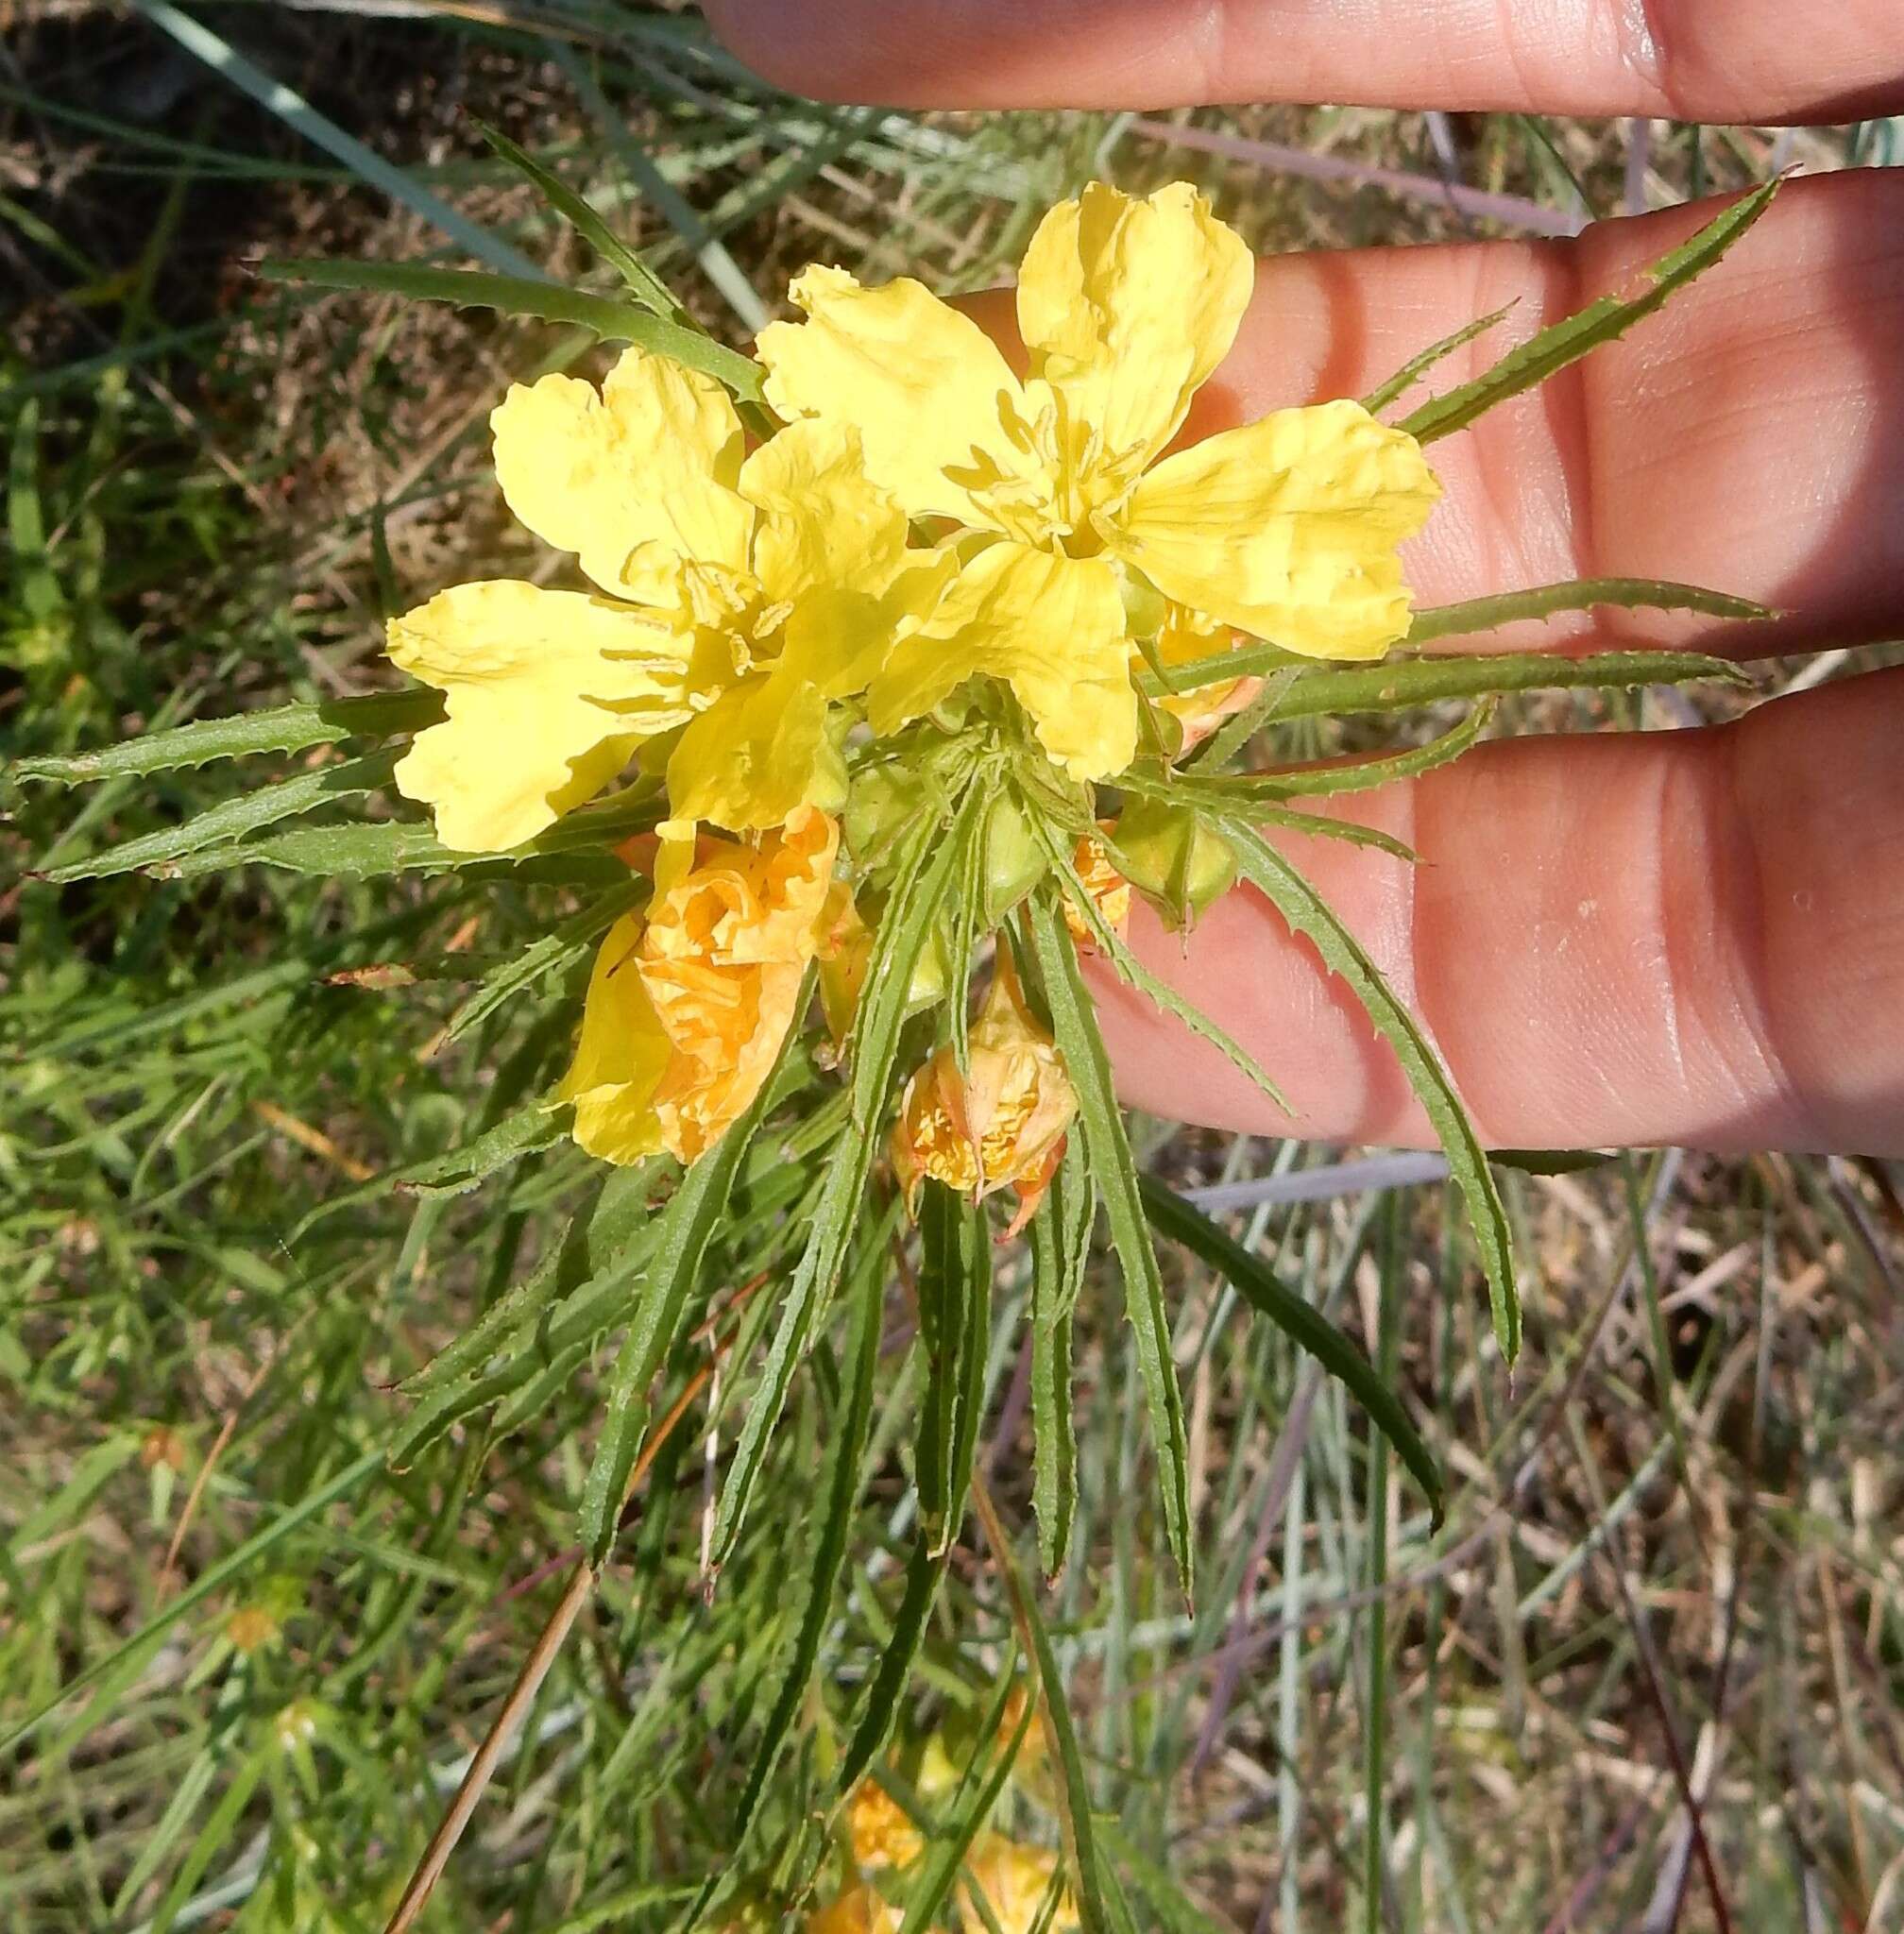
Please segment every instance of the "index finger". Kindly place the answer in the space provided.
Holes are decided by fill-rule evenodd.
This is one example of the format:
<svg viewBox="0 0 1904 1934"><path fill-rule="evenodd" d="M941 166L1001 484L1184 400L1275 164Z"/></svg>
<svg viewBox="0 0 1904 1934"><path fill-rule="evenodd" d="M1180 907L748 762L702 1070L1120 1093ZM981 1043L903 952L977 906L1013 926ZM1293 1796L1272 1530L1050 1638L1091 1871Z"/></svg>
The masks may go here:
<svg viewBox="0 0 1904 1934"><path fill-rule="evenodd" d="M740 58L780 86L822 98L953 108L1063 107L1154 108L1218 103L1348 101L1375 106L1665 116L1696 121L1832 122L1896 111L1904 102L1904 10L1891 0L706 0L709 20Z"/></svg>

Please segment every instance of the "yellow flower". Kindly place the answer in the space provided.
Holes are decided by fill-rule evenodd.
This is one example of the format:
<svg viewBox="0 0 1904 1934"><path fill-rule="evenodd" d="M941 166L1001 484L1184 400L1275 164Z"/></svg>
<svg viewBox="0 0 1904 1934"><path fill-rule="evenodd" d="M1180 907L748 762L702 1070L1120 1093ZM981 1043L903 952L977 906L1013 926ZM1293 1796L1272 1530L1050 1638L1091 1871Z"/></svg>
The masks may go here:
<svg viewBox="0 0 1904 1934"><path fill-rule="evenodd" d="M925 1177L979 1199L1009 1183L1022 1198L1013 1232L1038 1205L1055 1171L1078 1100L1056 1046L1027 1007L1008 953L1001 947L986 1004L969 1032L968 1075L961 1077L951 1046L941 1048L906 1084L892 1144L893 1165L910 1204L915 1204Z"/></svg>
<svg viewBox="0 0 1904 1934"><path fill-rule="evenodd" d="M663 840L654 897L646 912L625 915L605 936L590 979L576 1056L556 1097L576 1104L575 1138L590 1154L629 1163L665 1147L684 1163L697 1160L753 1101L773 1067L792 1021L805 969L816 953L838 840L837 823L812 807L800 807L784 827L752 843Z"/></svg>
<svg viewBox="0 0 1904 1934"><path fill-rule="evenodd" d="M1021 266L1016 310L1031 369L1022 383L978 326L907 278L869 290L839 269L809 268L790 290L808 320L770 326L758 339L768 399L782 416L848 423L859 432L867 474L915 517L945 517L964 528L961 571L938 604L871 681L871 721L882 733L927 710L975 673L1009 683L1050 757L1079 780L1110 776L1130 762L1138 735L1125 601L1175 602L1209 624L1232 626L1313 657L1376 658L1406 631L1409 604L1395 547L1419 528L1440 493L1416 442L1347 399L1277 413L1165 455L1197 391L1228 351L1250 294L1254 268L1245 245L1186 183L1137 200L1098 185L1045 217Z"/></svg>
<svg viewBox="0 0 1904 1934"><path fill-rule="evenodd" d="M860 1885L850 1890L807 1918L807 1934L897 1934L905 1917L871 1887Z"/></svg>
<svg viewBox="0 0 1904 1934"><path fill-rule="evenodd" d="M1261 692L1264 681L1252 675L1200 686L1181 693L1165 693L1156 700L1160 706L1177 720L1182 732L1181 753L1193 749L1228 719L1248 706ZM1154 642L1157 659L1167 670L1219 655L1246 641L1231 627L1175 602L1168 604ZM1134 654L1131 669L1134 675L1142 662L1141 654Z"/></svg>
<svg viewBox="0 0 1904 1934"><path fill-rule="evenodd" d="M1045 1903L1055 1888L1059 1867L1057 1856L1049 1851L1019 1844L993 1832L982 1836L973 1846L966 1864L1002 1934L1026 1934L1038 1925ZM1080 1926L1075 1903L1067 1890L1060 1894L1054 1913L1046 1925L1054 1933ZM967 1886L960 1895L961 1922L968 1934L978 1934L987 1925Z"/></svg>
<svg viewBox="0 0 1904 1934"><path fill-rule="evenodd" d="M823 1011L836 1048L844 1046L871 960L875 934L860 914L849 885L838 881L829 891L823 916L819 983Z"/></svg>
<svg viewBox="0 0 1904 1934"><path fill-rule="evenodd" d="M897 632L931 603L953 561L907 549L907 517L888 492L869 481L850 425L795 425L746 456L740 424L724 388L669 359L629 348L601 387L560 374L514 387L491 416L498 480L510 509L540 538L577 556L594 595L504 580L456 586L390 623L392 660L446 694L446 720L422 733L396 772L400 790L434 806L439 838L461 850L504 850L529 839L607 785L645 741L686 726L668 764L672 810L742 831L778 824L802 804L839 808L845 773L828 721L828 702L864 689Z"/></svg>
<svg viewBox="0 0 1904 1934"><path fill-rule="evenodd" d="M858 1869L902 1868L910 1864L924 1851L925 1841L905 1811L876 1781L867 1777L857 1787L847 1808L846 1823L853 1858Z"/></svg>

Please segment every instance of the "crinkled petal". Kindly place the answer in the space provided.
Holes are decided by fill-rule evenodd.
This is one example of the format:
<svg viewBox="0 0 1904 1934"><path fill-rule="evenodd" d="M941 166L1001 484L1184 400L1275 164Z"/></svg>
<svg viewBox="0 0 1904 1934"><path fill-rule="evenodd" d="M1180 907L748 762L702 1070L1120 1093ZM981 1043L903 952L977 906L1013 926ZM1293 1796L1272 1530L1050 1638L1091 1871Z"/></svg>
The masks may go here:
<svg viewBox="0 0 1904 1934"><path fill-rule="evenodd" d="M842 756L828 731L827 700L816 686L782 669L751 676L730 688L688 725L669 759L668 787L672 809L684 818L707 821L735 831L777 826L803 806L837 812L844 804L846 778Z"/></svg>
<svg viewBox="0 0 1904 1934"><path fill-rule="evenodd" d="M795 279L788 293L808 320L770 325L757 339L768 401L784 418L824 417L858 429L869 477L891 492L909 516L944 515L992 529L996 521L982 500L986 488L1000 480L1035 478L1043 468L1022 441L1025 406L1020 384L995 345L977 324L908 277L867 290L845 271L816 264Z"/></svg>
<svg viewBox="0 0 1904 1934"><path fill-rule="evenodd" d="M1403 432L1380 423L1356 402L1343 400L1283 411L1200 442L1164 460L1140 481L1106 534L1114 549L1172 600L1304 655L1346 659L1378 657L1407 631L1410 606L1396 547L1420 528L1441 491L1417 443Z"/></svg>
<svg viewBox="0 0 1904 1934"><path fill-rule="evenodd" d="M641 740L687 720L683 644L671 633L629 609L597 598L502 579L454 586L389 623L388 653L395 664L446 694L447 719L422 732L395 771L403 794L432 806L441 841L461 851L505 851L535 836L609 783Z"/></svg>
<svg viewBox="0 0 1904 1934"><path fill-rule="evenodd" d="M665 358L632 348L621 356L599 393L587 382L556 373L513 387L491 416L497 475L509 507L518 519L552 546L577 554L584 572L604 589L638 602L670 605L676 602L675 574L686 560L746 570L754 512L736 490L743 451L740 427L728 393L713 380Z"/></svg>
<svg viewBox="0 0 1904 1934"><path fill-rule="evenodd" d="M1018 320L1034 369L1065 398L1071 417L1101 436L1104 455L1131 476L1164 447L1182 422L1192 396L1229 350L1253 287L1254 263L1241 237L1212 214L1207 199L1181 181L1139 200L1100 183L1049 212L1033 236L1021 267L1017 295Z"/></svg>
<svg viewBox="0 0 1904 1934"><path fill-rule="evenodd" d="M636 1162L662 1147L662 1128L654 1098L674 1053L638 969L637 953L643 928L642 914L624 915L605 936L592 970L575 1057L555 1099L575 1103L574 1139L590 1154L619 1163Z"/></svg>
<svg viewBox="0 0 1904 1934"><path fill-rule="evenodd" d="M1137 704L1127 664L1123 609L1114 571L1106 559L1079 560L1004 540L990 545L966 563L922 630L900 642L870 690L874 730L883 735L932 709L967 678L981 674L1006 681L1028 715L1046 755L1078 780L1102 778L1127 768L1137 746Z"/></svg>
<svg viewBox="0 0 1904 1934"><path fill-rule="evenodd" d="M903 566L909 517L892 494L868 478L859 434L851 425L818 417L792 423L757 448L748 458L740 474L740 491L760 512L754 541L754 572L765 600L773 603L842 588L876 595L884 590Z"/></svg>

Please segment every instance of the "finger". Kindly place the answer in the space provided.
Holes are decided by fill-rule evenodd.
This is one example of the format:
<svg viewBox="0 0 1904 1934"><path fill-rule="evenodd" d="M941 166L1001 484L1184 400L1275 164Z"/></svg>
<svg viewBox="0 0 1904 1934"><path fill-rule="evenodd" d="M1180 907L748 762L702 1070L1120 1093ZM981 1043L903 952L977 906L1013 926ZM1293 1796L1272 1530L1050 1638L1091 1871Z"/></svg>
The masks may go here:
<svg viewBox="0 0 1904 1934"><path fill-rule="evenodd" d="M1728 1152L1771 1146L1904 1155L1904 667L1763 705L1732 726L1683 732L1510 739L1490 744L1432 775L1342 804L1415 848L1419 866L1335 840L1295 836L1278 842L1348 924L1434 1038L1487 1143L1497 1147L1685 1144ZM1218 1053L1091 962L1093 987L1124 1097L1135 1107L1219 1128L1420 1146L1434 1139L1395 1060L1345 988L1253 891L1217 902L1186 942L1133 917L1132 947L1152 970L1227 1028L1285 1090L1299 1114L1285 1119Z"/></svg>
<svg viewBox="0 0 1904 1934"><path fill-rule="evenodd" d="M1153 107L1269 101L1666 116L1697 121L1839 121L1895 111L1904 97L1904 19L1891 0L706 0L710 22L738 56L777 85L821 98L942 107Z"/></svg>
<svg viewBox="0 0 1904 1934"><path fill-rule="evenodd" d="M1727 627L1690 617L1576 618L1496 635L1488 642L1518 650L1621 637L1754 653L1787 652L1890 636L1904 631L1904 172L1865 170L1793 182L1721 264L1630 333L1428 450L1447 494L1402 555L1420 606L1572 578L1621 575L1691 581L1759 600L1789 615L1776 626ZM1368 393L1423 347L1508 302L1507 320L1437 367L1432 385L1447 389L1488 367L1512 346L1607 291L1633 289L1638 271L1715 212L1711 203L1595 226L1572 242L1510 242L1291 255L1260 263L1255 297L1232 354L1201 394L1185 434L1198 437L1284 405ZM1010 330L1010 298L994 298L981 313L989 328Z"/></svg>

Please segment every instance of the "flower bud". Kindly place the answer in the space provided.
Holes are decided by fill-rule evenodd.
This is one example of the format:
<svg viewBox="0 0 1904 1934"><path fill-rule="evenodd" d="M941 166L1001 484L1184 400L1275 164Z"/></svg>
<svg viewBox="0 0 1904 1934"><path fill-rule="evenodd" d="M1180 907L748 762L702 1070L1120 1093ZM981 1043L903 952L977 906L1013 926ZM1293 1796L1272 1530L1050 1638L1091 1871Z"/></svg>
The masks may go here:
<svg viewBox="0 0 1904 1934"><path fill-rule="evenodd" d="M1237 859L1227 840L1205 825L1189 808L1144 797L1132 797L1119 820L1114 838L1115 864L1126 879L1178 927L1184 927L1235 882Z"/></svg>
<svg viewBox="0 0 1904 1934"><path fill-rule="evenodd" d="M910 1205L914 1205L926 1177L979 1200L1008 1183L1018 1190L1022 1207L1012 1230L1021 1226L1049 1185L1078 1101L1056 1046L1027 1007L1008 953L1000 949L991 992L969 1035L968 1071L961 1077L951 1046L942 1048L908 1080L892 1145L892 1162Z"/></svg>
<svg viewBox="0 0 1904 1934"><path fill-rule="evenodd" d="M989 807L985 828L982 919L986 929L995 929L1049 870L1046 852L1025 812L1009 791L1003 793Z"/></svg>

